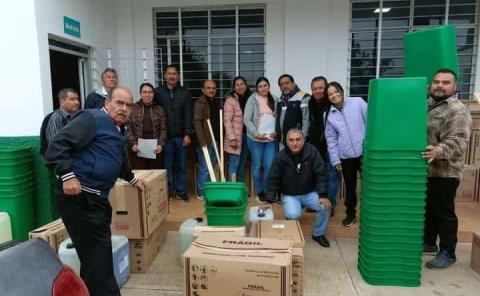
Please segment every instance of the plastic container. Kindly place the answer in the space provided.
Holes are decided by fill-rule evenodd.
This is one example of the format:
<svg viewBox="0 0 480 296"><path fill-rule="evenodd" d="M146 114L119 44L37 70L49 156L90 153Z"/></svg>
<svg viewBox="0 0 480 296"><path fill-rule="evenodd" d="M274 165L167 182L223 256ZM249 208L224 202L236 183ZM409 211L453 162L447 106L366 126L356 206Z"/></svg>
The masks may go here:
<svg viewBox="0 0 480 296"><path fill-rule="evenodd" d="M249 208L249 223L253 223L260 220L274 220L274 216L273 209L269 207L264 207L254 206Z"/></svg>
<svg viewBox="0 0 480 296"><path fill-rule="evenodd" d="M241 182L206 182L204 185L206 205L209 206L218 206L219 204L225 206L232 206L237 207L246 204L248 191L245 183Z"/></svg>
<svg viewBox="0 0 480 296"><path fill-rule="evenodd" d="M404 70L405 76L414 77L427 77L426 83L430 83L434 74L438 69L447 68L452 69L460 79L459 65L457 51L456 33L454 25L445 25L411 32L404 35ZM461 81L457 81L458 85Z"/></svg>
<svg viewBox="0 0 480 296"><path fill-rule="evenodd" d="M67 239L61 242L58 250L58 254L60 259L63 264L68 266L74 270L79 276L80 274L80 262L75 248L70 238Z"/></svg>
<svg viewBox="0 0 480 296"><path fill-rule="evenodd" d="M129 246L127 237L120 235L111 235L112 245L113 267L115 277L119 288L123 287L126 283L130 275ZM70 238L68 238L60 244L58 252L61 262L70 267L80 276L80 262L75 248Z"/></svg>
<svg viewBox="0 0 480 296"><path fill-rule="evenodd" d="M235 207L223 207L205 206L205 214L207 217L207 222L209 226L245 226L245 217L247 205L246 204L241 206Z"/></svg>
<svg viewBox="0 0 480 296"><path fill-rule="evenodd" d="M12 240L12 231L11 227L10 216L5 212L0 212L0 244Z"/></svg>
<svg viewBox="0 0 480 296"><path fill-rule="evenodd" d="M370 80L368 109L367 114L368 118L367 123L365 139L365 148L367 152L374 149L389 150L421 150L425 148L427 144L427 101L425 98L425 88L427 83L425 77L410 77L406 78L382 78ZM398 106L402 106L405 110L409 110L408 120L405 120L405 115L398 111Z"/></svg>
<svg viewBox="0 0 480 296"><path fill-rule="evenodd" d="M0 212L7 212L10 216L12 231L12 235L13 239L18 240L28 240L28 232L33 229L33 218L34 214L33 207L33 190L28 192L22 193L15 195L13 194L8 197L4 197L0 198Z"/></svg>
<svg viewBox="0 0 480 296"><path fill-rule="evenodd" d="M179 247L179 258L182 262L183 261L182 257L185 252L191 245L193 241L193 236L195 227L198 226L204 226L208 224L201 218L196 218L194 219L190 218L186 220L180 225L179 232L180 237L179 242L180 246Z"/></svg>

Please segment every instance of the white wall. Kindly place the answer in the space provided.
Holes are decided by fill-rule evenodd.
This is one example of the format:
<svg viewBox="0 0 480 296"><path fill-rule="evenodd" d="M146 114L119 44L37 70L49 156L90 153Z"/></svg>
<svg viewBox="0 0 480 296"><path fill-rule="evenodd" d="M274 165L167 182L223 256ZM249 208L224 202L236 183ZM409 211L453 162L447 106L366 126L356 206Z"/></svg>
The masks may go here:
<svg viewBox="0 0 480 296"><path fill-rule="evenodd" d="M41 122L43 106L42 97L42 85L40 77L40 62L34 2L33 0L18 0L3 3L0 12L0 34L1 38L0 49L0 87L1 91L0 102L1 107L0 118L0 136L34 135L38 133L39 125L34 124Z"/></svg>

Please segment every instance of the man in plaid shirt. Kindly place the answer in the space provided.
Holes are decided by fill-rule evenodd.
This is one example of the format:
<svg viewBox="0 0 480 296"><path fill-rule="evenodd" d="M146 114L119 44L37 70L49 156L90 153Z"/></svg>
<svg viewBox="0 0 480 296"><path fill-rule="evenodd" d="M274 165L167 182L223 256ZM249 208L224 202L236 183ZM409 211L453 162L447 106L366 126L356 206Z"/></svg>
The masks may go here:
<svg viewBox="0 0 480 296"><path fill-rule="evenodd" d="M436 254L435 258L426 263L426 267L432 269L442 269L456 264L455 248L457 241L458 220L455 213L454 200L463 169L463 156L466 150L470 134L472 121L469 111L457 97L456 80L456 73L449 69L441 69L436 72L429 88L428 109L428 138L429 144L422 154L429 164L428 170L426 210L424 236L424 253ZM439 236L439 246L435 243Z"/></svg>

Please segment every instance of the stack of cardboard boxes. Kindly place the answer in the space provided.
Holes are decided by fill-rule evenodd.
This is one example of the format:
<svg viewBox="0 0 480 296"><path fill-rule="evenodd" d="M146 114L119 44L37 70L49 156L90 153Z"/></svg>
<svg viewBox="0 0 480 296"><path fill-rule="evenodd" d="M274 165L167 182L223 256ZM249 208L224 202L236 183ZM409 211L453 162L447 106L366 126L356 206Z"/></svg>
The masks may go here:
<svg viewBox="0 0 480 296"><path fill-rule="evenodd" d="M69 237L68 233L61 219L59 219L52 222L29 232L29 239L41 238L47 242L57 254L58 249L61 242Z"/></svg>
<svg viewBox="0 0 480 296"><path fill-rule="evenodd" d="M129 239L130 264L132 273L143 273L147 272L151 264L158 254L161 247L166 239L167 231L165 220L169 212L168 201L167 178L166 170L139 170L134 172L136 178L142 179L147 182L147 189L143 192L131 186L126 182L122 180L117 181L115 185L110 192L109 196L109 200L112 206L112 221L111 226L112 234L123 235Z"/></svg>
<svg viewBox="0 0 480 296"><path fill-rule="evenodd" d="M472 129L469 144L465 153L464 158L465 165L463 175L457 191L456 200L458 202L479 202L480 196L480 144L480 105L469 101L467 105L470 111L472 119Z"/></svg>

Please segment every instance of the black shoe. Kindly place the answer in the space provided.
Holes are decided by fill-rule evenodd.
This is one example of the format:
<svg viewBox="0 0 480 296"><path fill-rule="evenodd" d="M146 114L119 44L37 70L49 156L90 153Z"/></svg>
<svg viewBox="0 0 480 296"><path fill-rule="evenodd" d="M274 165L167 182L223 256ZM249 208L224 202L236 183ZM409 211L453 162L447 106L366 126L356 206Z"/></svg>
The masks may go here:
<svg viewBox="0 0 480 296"><path fill-rule="evenodd" d="M332 205L332 207L330 207L330 217L334 217L335 213L335 209Z"/></svg>
<svg viewBox="0 0 480 296"><path fill-rule="evenodd" d="M331 246L330 245L329 241L324 234L319 236L312 236L312 239L322 246L323 247L327 248Z"/></svg>
<svg viewBox="0 0 480 296"><path fill-rule="evenodd" d="M347 216L342 222L343 226L348 227L350 227L357 221L355 216Z"/></svg>
<svg viewBox="0 0 480 296"><path fill-rule="evenodd" d="M306 213L317 213L317 211L313 209L307 207L305 210Z"/></svg>
<svg viewBox="0 0 480 296"><path fill-rule="evenodd" d="M172 192L169 192L168 195L168 199L169 201L173 200L173 199L175 196L176 195Z"/></svg>
<svg viewBox="0 0 480 296"><path fill-rule="evenodd" d="M436 256L439 250L437 245L435 243L434 245L424 244L423 247L423 254L425 255Z"/></svg>
<svg viewBox="0 0 480 296"><path fill-rule="evenodd" d="M190 202L190 200L187 194L185 193L181 194L177 194L177 198L186 202Z"/></svg>

